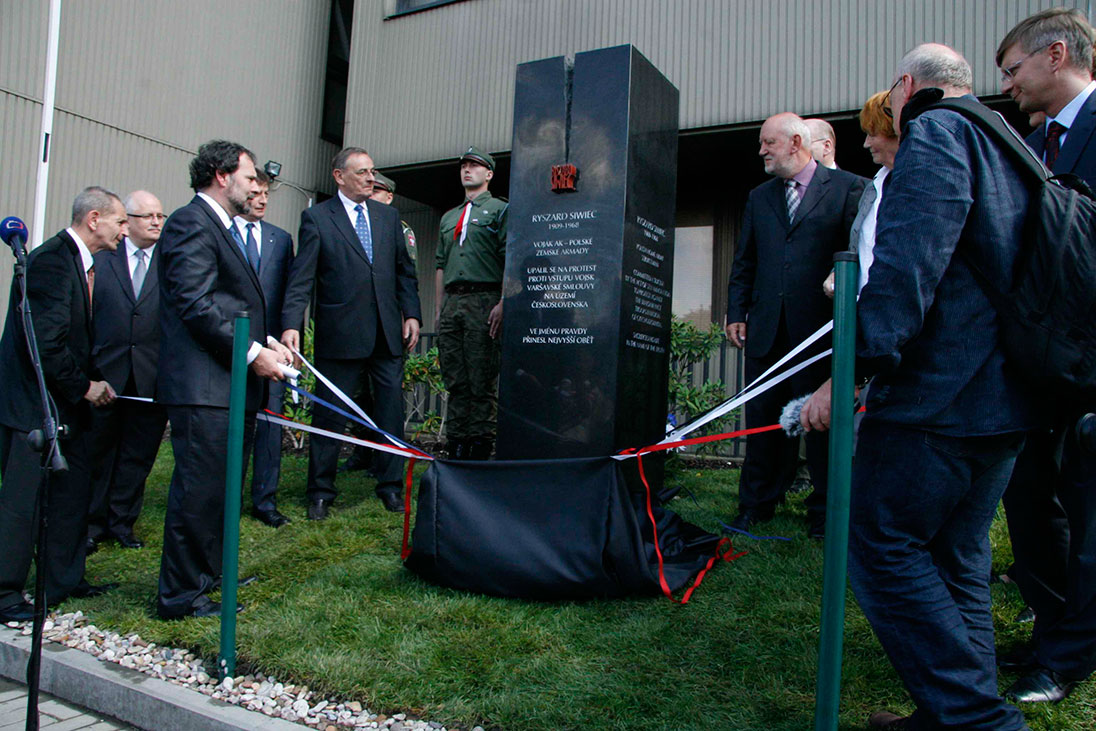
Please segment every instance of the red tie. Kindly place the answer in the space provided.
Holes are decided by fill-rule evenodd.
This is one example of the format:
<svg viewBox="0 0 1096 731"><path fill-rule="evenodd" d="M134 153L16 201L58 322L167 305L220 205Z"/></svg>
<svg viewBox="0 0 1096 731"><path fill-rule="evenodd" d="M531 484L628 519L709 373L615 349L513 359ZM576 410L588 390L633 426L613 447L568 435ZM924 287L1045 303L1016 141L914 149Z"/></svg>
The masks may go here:
<svg viewBox="0 0 1096 731"><path fill-rule="evenodd" d="M1052 170L1060 151L1060 147L1059 143L1061 135L1067 131L1066 127L1055 121L1050 123L1047 130L1045 144L1045 154L1047 167Z"/></svg>
<svg viewBox="0 0 1096 731"><path fill-rule="evenodd" d="M87 280L88 290L89 304L92 304L93 293L95 274L94 270L94 266L93 266L87 270Z"/></svg>
<svg viewBox="0 0 1096 731"><path fill-rule="evenodd" d="M470 210L472 202L470 200L464 208L461 215L454 233L454 242L460 242L463 228L465 220Z"/></svg>

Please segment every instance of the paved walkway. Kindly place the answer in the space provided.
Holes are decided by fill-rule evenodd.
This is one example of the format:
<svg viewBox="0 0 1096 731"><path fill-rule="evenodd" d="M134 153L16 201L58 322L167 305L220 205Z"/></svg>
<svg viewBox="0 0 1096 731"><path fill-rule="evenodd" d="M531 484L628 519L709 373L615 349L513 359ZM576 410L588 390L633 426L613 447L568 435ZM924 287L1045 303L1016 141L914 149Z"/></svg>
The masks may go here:
<svg viewBox="0 0 1096 731"><path fill-rule="evenodd" d="M52 731L132 731L133 727L124 725L95 713L72 705L47 694L39 693L39 724L41 729ZM0 678L0 731L19 731L25 728L27 697L27 688L23 685Z"/></svg>

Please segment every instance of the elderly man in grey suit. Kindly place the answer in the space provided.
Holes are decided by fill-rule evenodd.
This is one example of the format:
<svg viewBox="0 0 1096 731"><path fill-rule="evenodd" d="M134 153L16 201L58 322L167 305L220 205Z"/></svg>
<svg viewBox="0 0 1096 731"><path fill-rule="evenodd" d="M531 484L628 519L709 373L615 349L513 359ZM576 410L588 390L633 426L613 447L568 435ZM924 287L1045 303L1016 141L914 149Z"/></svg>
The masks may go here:
<svg viewBox="0 0 1096 731"><path fill-rule="evenodd" d="M845 250L866 180L847 172L823 167L810 155L811 135L804 121L790 112L769 117L760 130L760 155L772 179L750 191L729 284L726 334L734 346L745 349L745 379L750 382L830 319L833 310L820 285L832 266L832 253ZM753 524L770 518L794 476L799 443L779 433L766 433L747 436L747 455L741 472L739 511L731 526L748 531ZM826 366L818 363L748 402L744 410L748 427L776 423L784 403L809 391L826 378ZM807 435L807 458L814 490L807 499L809 536L819 538L824 535L828 445L824 436Z"/></svg>
<svg viewBox="0 0 1096 731"><path fill-rule="evenodd" d="M150 398L154 396L160 345L159 308L160 303L157 245L165 218L160 200L149 191L137 190L124 199L129 231L121 246L95 254L97 277L94 305L95 338L92 353L93 364L118 393L130 397ZM133 531L142 506L145 483L157 456L167 420L166 412L160 404L125 399L95 411L91 435L92 495L88 519L88 551L94 551L100 541L114 539L124 548L139 549L144 545Z"/></svg>

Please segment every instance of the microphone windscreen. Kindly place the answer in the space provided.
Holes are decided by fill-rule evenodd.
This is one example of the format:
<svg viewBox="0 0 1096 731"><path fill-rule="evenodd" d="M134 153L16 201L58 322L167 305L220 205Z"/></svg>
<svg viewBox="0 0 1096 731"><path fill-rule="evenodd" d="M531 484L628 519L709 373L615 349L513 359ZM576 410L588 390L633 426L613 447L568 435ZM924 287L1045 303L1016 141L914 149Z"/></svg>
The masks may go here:
<svg viewBox="0 0 1096 731"><path fill-rule="evenodd" d="M810 393L792 400L785 405L782 411L779 421L781 427L789 437L797 437L803 435L805 432L800 422L801 412L805 404L810 399Z"/></svg>

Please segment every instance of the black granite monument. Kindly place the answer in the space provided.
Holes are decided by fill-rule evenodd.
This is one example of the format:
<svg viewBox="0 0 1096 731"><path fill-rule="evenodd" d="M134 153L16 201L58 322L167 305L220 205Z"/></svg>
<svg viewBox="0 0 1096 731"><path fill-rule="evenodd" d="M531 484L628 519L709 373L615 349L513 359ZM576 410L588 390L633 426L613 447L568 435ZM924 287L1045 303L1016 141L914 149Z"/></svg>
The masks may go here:
<svg viewBox="0 0 1096 731"><path fill-rule="evenodd" d="M641 447L661 440L666 426L679 106L677 89L631 45L578 53L572 65L563 56L519 65L517 73L512 157L499 406L498 455L500 459L566 458L610 455L625 447Z"/></svg>

